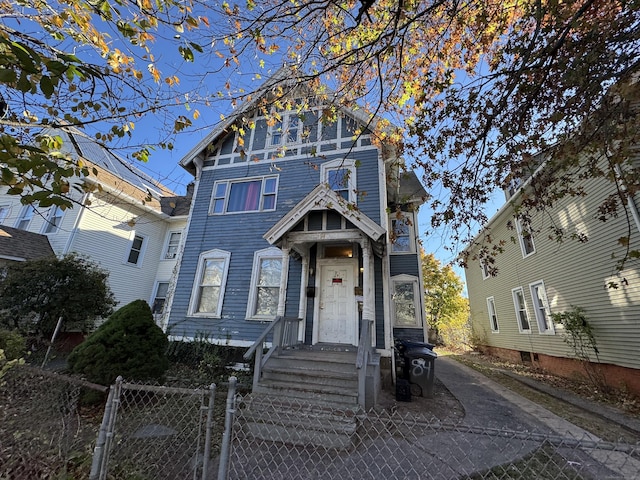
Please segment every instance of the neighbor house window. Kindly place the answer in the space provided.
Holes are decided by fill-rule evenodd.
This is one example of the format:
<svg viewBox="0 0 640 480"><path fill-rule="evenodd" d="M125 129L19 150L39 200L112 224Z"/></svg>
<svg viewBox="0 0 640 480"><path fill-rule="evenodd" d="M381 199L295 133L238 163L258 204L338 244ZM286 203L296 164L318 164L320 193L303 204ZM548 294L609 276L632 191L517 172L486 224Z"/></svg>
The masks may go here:
<svg viewBox="0 0 640 480"><path fill-rule="evenodd" d="M269 129L269 142L271 146L280 146L297 143L300 141L300 135L302 131L300 117L294 113L289 114L282 114L280 120L276 120L274 124Z"/></svg>
<svg viewBox="0 0 640 480"><path fill-rule="evenodd" d="M420 298L418 281L417 277L406 275L392 277L392 301L394 324L397 327L421 327L421 317Z"/></svg>
<svg viewBox="0 0 640 480"><path fill-rule="evenodd" d="M548 301L545 288L543 281L541 281L530 284L530 289L534 308L534 312L540 333L547 334L554 334L555 331L552 320Z"/></svg>
<svg viewBox="0 0 640 480"><path fill-rule="evenodd" d="M496 333L499 331L498 320L497 318L494 297L489 297L486 299L487 303L487 307L489 318L491 331Z"/></svg>
<svg viewBox="0 0 640 480"><path fill-rule="evenodd" d="M27 230L34 215L35 209L32 205L28 205L23 207L16 223L15 228L21 229L23 230Z"/></svg>
<svg viewBox="0 0 640 480"><path fill-rule="evenodd" d="M54 233L58 231L64 214L64 211L58 206L54 206L50 208L49 212L45 221L45 225L43 231L44 234Z"/></svg>
<svg viewBox="0 0 640 480"><path fill-rule="evenodd" d="M276 205L276 197L278 180L277 176L249 179L220 181L215 183L213 193L211 209L211 214L217 214L246 212L269 211L274 210Z"/></svg>
<svg viewBox="0 0 640 480"><path fill-rule="evenodd" d="M347 201L352 202L356 202L356 170L355 161L340 159L333 161L324 163L321 167L321 175L322 181L326 183L330 188Z"/></svg>
<svg viewBox="0 0 640 480"><path fill-rule="evenodd" d="M143 251L145 242L145 237L140 235L135 235L131 244L130 250L127 259L127 263L133 265L140 265L142 260Z"/></svg>
<svg viewBox="0 0 640 480"><path fill-rule="evenodd" d="M248 301L247 318L258 319L273 319L276 317L279 300L279 295L282 276L282 251L274 247L255 252L254 257L252 275Z"/></svg>
<svg viewBox="0 0 640 480"><path fill-rule="evenodd" d="M229 252L215 249L207 252L203 252L200 256L193 289L192 294L190 308L190 314L216 317L220 317L221 313L228 270L231 253Z"/></svg>
<svg viewBox="0 0 640 480"><path fill-rule="evenodd" d="M527 227L525 229L520 219L516 220L516 226L518 235L523 257L527 257L535 252L535 247L532 234Z"/></svg>
<svg viewBox="0 0 640 480"><path fill-rule="evenodd" d="M0 224L3 224L8 215L10 211L10 206L0 206Z"/></svg>
<svg viewBox="0 0 640 480"><path fill-rule="evenodd" d="M518 321L519 331L522 333L530 333L531 331L526 305L524 294L522 287L518 287L512 290L513 299L516 315Z"/></svg>
<svg viewBox="0 0 640 480"><path fill-rule="evenodd" d="M177 255L180 244L181 236L181 232L170 232L168 236L165 251L163 258L166 259L176 259Z"/></svg>
<svg viewBox="0 0 640 480"><path fill-rule="evenodd" d="M392 230L391 253L415 253L414 229L413 214L404 211L400 217L396 213L391 217L390 222Z"/></svg>
<svg viewBox="0 0 640 480"><path fill-rule="evenodd" d="M155 315L159 315L163 313L169 286L169 282L158 282L155 295L152 304L152 313Z"/></svg>

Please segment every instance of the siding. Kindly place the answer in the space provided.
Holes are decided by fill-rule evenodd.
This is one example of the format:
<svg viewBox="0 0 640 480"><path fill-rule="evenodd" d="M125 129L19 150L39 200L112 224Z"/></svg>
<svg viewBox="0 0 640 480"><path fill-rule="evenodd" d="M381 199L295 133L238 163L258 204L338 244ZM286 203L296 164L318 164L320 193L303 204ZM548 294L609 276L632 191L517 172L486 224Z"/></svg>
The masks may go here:
<svg viewBox="0 0 640 480"><path fill-rule="evenodd" d="M489 223L493 239L506 239L505 252L496 258L498 276L483 280L478 262L472 262L466 270L466 274L472 318L475 330L484 336L487 345L509 349L571 357L572 353L563 341L563 327L555 325L556 335L540 335L535 318L529 284L540 280L544 281L551 312L569 311L573 305L585 308L588 319L595 331L601 362L640 369L640 357L637 353L640 342L640 277L637 260L629 261L625 270L618 273L615 268L616 259L622 258L625 249L616 242L618 238L628 235L627 222L623 215L603 223L597 219L597 207L613 190L612 185L601 179L586 181L585 188L589 193L586 198L563 199L549 214L539 214L533 221L534 229L542 229L541 233L534 236L535 253L523 259L516 230L508 230L506 225L513 213L507 209ZM511 288L523 287L531 325L531 334L520 334L517 326ZM550 227L561 227L568 233L585 233L589 240L584 244L568 239L562 244L548 238ZM485 299L490 296L494 297L499 325L499 333L491 333ZM631 249L640 249L640 233L632 226ZM607 288L608 281L616 281L620 288L614 289ZM621 283L624 278L627 284Z"/></svg>

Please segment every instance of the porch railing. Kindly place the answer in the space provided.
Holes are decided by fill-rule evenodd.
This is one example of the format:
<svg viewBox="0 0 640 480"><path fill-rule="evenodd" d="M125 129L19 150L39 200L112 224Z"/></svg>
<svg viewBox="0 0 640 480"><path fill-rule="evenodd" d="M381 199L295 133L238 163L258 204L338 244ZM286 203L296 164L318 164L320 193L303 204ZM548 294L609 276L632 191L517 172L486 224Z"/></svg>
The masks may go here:
<svg viewBox="0 0 640 480"><path fill-rule="evenodd" d="M373 324L373 320L363 320L360 335L356 360L356 366L358 373L358 402L361 407L366 408L366 390L367 368L372 350L371 333L371 329Z"/></svg>
<svg viewBox="0 0 640 480"><path fill-rule="evenodd" d="M242 357L246 360L250 360L255 353L255 362L253 382L253 388L255 389L261 376L262 369L270 357L276 352L280 353L283 348L294 346L299 343L298 337L301 318L279 316L268 326ZM268 336L273 330L273 335L271 348L264 355L264 344Z"/></svg>

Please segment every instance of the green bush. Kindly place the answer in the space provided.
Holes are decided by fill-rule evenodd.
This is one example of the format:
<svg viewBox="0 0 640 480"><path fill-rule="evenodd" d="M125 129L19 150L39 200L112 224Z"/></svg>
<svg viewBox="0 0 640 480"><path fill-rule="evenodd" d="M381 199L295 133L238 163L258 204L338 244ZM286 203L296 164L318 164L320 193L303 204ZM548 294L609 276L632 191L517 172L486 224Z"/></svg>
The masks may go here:
<svg viewBox="0 0 640 480"><path fill-rule="evenodd" d="M0 329L0 350L3 350L7 361L15 360L24 356L26 352L26 343L25 338L15 331Z"/></svg>
<svg viewBox="0 0 640 480"><path fill-rule="evenodd" d="M144 300L136 300L117 311L80 345L73 350L68 359L69 367L72 372L84 374L89 381L104 385L111 385L119 375L129 381L161 380L169 365L166 355L168 340L162 329L155 324L150 308Z"/></svg>

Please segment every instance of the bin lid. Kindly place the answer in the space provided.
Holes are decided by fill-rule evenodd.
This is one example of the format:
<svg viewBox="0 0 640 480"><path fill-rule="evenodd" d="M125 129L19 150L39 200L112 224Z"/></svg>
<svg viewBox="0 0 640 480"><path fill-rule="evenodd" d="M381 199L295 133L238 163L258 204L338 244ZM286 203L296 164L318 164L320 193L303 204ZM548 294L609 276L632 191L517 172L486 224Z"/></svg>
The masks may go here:
<svg viewBox="0 0 640 480"><path fill-rule="evenodd" d="M427 348L414 348L408 350L404 352L404 355L408 357L412 357L416 358L421 357L428 357L432 359L436 359L438 354Z"/></svg>

